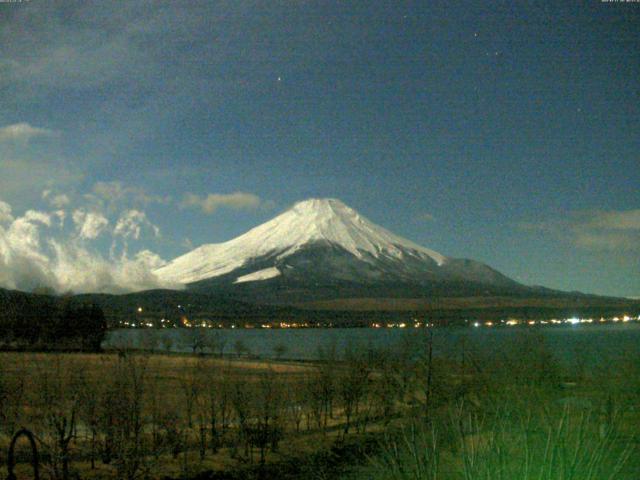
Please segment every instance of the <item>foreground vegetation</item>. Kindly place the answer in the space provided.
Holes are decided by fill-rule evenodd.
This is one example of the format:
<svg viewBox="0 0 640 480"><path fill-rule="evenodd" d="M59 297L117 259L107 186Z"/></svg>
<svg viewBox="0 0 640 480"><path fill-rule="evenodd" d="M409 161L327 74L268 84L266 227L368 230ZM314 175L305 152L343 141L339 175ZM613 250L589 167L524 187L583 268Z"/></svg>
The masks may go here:
<svg viewBox="0 0 640 480"><path fill-rule="evenodd" d="M40 453L41 469L47 479L90 478L306 478L473 479L575 479L638 478L637 433L640 380L638 358L624 352L614 363L591 363L585 355L575 354L575 365L559 366L536 332L524 329L515 341L492 353L464 340L446 359L432 356L429 331L418 331L398 345L386 350L353 347L339 353L332 349L319 352L317 363L276 362L197 355L155 355L122 351L110 354L0 353L0 444L3 456L12 435L23 426L34 433ZM26 443L18 444L18 478L30 478Z"/></svg>
<svg viewBox="0 0 640 480"><path fill-rule="evenodd" d="M37 351L55 350L62 351L99 351L107 330L107 321L102 308L95 304L80 301L71 294L56 296L46 289L41 293L27 293L0 289L0 350Z"/></svg>
<svg viewBox="0 0 640 480"><path fill-rule="evenodd" d="M499 352L482 352L472 348L468 356L470 365L464 369L457 382L447 382L445 374L433 390L433 402L422 417L414 415L387 431L378 453L371 458L369 464L346 475L345 479L489 480L531 479L568 480L635 479L640 475L638 422L640 418L640 355L636 352L620 352L619 358L607 361L590 358L598 352L576 352L573 364L561 368L536 334L527 333Z"/></svg>

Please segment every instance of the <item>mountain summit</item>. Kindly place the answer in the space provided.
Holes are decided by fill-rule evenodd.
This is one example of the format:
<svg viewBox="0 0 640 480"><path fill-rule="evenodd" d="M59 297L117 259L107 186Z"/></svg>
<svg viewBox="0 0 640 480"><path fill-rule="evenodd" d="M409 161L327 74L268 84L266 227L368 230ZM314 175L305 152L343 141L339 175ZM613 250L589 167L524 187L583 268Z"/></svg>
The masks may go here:
<svg viewBox="0 0 640 480"><path fill-rule="evenodd" d="M270 290L307 292L314 298L312 290L330 287L338 295L363 287L382 286L386 289L403 288L415 296L417 292L431 290L434 286L454 283L473 287L474 291L485 286L514 287L518 284L485 265L475 261L450 258L394 234L370 221L337 199L310 199L297 203L284 213L236 238L223 243L204 245L172 261L155 272L162 280L181 283L199 289L221 288L249 288L254 291L269 284Z"/></svg>

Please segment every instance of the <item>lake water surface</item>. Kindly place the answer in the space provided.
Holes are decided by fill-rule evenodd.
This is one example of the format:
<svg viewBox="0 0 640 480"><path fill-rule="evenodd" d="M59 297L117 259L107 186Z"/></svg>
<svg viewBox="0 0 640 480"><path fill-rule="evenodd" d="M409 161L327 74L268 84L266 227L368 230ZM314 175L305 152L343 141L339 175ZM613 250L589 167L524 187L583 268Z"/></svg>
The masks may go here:
<svg viewBox="0 0 640 480"><path fill-rule="evenodd" d="M107 348L149 348L152 344L154 349L181 352L190 352L193 336L202 334L217 351L221 350L226 354L235 354L240 343L252 354L264 358L274 358L280 346L285 350L278 353L282 358L306 360L316 359L320 348L326 349L333 348L339 353L349 346L378 348L423 341L427 338L428 329L353 328L349 329L336 328L326 329L307 328L300 329L204 329L198 333L191 329L120 329L109 332L103 346ZM571 364L578 356L590 363L601 363L615 360L619 356L640 353L640 323L631 322L599 325L571 325L532 327L453 327L433 329L433 341L434 353L438 355L457 355L463 341L477 348L492 350L516 341L523 333L538 332L546 345L558 359Z"/></svg>

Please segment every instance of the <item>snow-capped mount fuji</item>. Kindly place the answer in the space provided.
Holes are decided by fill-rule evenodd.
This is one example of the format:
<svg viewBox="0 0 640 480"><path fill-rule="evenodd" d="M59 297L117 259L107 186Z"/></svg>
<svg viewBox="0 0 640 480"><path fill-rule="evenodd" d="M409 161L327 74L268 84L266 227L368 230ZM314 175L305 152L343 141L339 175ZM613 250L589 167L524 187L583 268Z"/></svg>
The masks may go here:
<svg viewBox="0 0 640 480"><path fill-rule="evenodd" d="M480 262L450 258L394 234L370 221L337 199L311 199L296 203L293 207L269 221L232 240L222 243L204 245L176 259L155 271L160 279L200 290L218 289L265 294L278 300L288 299L293 291L297 300L321 297L360 295L379 288L393 296L404 290L410 296L428 294L434 289L463 289L458 294L480 293L484 289L514 289L522 286Z"/></svg>
<svg viewBox="0 0 640 480"><path fill-rule="evenodd" d="M441 265L446 261L446 257L393 234L385 229L374 224L337 199L311 199L297 203L290 209L273 219L228 242L204 245L176 259L155 272L163 279L180 283L190 283L225 274L249 264L256 259L266 256L273 256L275 263L316 242L325 242L343 249L359 259L366 261L381 257L400 259L407 253ZM273 269L265 273L267 278L279 275ZM264 279L260 275L256 275L255 280Z"/></svg>

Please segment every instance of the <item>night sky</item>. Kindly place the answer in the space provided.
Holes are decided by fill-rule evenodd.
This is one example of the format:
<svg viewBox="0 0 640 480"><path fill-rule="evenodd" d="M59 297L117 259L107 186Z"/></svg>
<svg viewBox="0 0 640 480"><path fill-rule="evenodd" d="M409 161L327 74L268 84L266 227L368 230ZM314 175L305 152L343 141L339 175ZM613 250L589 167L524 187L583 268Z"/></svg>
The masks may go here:
<svg viewBox="0 0 640 480"><path fill-rule="evenodd" d="M270 218L297 201L312 197L337 197L379 225L445 255L479 259L522 283L619 296L640 296L640 3L563 2L318 2L306 1L80 2L35 0L0 5L0 285L25 289L46 285L79 291L93 289L89 276L103 276L138 287L154 284L148 270L203 243L225 241Z"/></svg>

